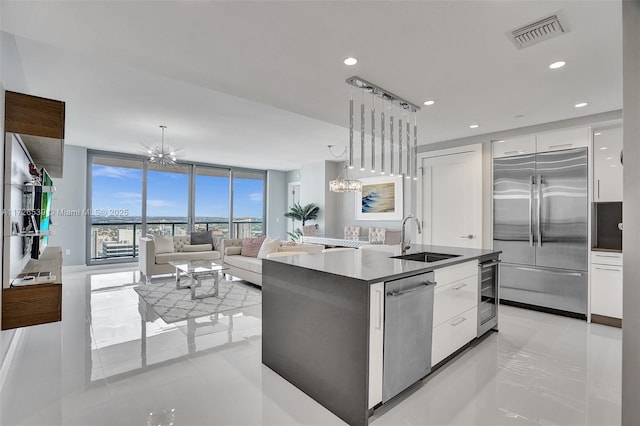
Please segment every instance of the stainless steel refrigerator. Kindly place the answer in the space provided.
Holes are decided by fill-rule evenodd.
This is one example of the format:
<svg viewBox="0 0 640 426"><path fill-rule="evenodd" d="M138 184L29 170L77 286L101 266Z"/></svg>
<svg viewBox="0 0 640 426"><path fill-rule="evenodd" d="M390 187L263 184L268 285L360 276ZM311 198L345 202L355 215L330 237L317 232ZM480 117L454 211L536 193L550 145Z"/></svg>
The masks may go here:
<svg viewBox="0 0 640 426"><path fill-rule="evenodd" d="M494 248L502 250L500 296L502 300L541 307L585 316L587 312L587 258L588 254L587 237L587 148L581 148L494 159L494 221L493 236Z"/></svg>

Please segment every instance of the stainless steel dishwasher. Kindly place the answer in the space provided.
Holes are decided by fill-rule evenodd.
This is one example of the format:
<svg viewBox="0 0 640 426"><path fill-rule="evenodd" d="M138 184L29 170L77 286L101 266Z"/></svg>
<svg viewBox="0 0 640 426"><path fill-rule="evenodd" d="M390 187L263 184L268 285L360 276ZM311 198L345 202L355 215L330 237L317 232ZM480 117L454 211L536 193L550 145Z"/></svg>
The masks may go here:
<svg viewBox="0 0 640 426"><path fill-rule="evenodd" d="M387 282L385 284L385 303L383 381L383 403L387 401L428 374L431 370L431 353L434 291L435 284L433 271L424 274Z"/></svg>

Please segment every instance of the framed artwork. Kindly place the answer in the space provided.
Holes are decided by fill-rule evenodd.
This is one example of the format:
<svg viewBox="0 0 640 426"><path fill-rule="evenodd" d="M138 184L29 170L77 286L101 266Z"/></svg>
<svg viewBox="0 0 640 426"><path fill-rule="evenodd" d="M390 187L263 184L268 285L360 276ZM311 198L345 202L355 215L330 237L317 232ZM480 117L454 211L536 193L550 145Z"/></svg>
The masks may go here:
<svg viewBox="0 0 640 426"><path fill-rule="evenodd" d="M374 220L378 221L393 220L402 220L403 216L403 181L402 176L381 176L379 177L363 178L359 179L362 183L362 192L357 192L355 198L356 220Z"/></svg>

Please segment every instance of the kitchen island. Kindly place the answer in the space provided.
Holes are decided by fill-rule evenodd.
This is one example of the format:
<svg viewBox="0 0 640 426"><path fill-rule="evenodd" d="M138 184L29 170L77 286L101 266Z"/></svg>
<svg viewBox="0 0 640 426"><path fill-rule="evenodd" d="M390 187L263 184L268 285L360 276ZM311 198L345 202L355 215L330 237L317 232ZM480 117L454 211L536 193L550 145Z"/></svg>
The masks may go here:
<svg viewBox="0 0 640 426"><path fill-rule="evenodd" d="M491 329L497 329L498 271L499 251L422 245L414 245L403 255L389 252L374 250L358 250L331 252L315 255L263 259L263 317L262 362L349 424L366 425L373 410L448 361L472 341Z"/></svg>

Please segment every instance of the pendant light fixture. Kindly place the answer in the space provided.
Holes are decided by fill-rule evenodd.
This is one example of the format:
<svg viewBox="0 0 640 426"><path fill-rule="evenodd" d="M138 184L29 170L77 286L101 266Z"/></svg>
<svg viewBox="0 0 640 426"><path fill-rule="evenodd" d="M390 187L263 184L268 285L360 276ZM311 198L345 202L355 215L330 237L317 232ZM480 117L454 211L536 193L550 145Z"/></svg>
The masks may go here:
<svg viewBox="0 0 640 426"><path fill-rule="evenodd" d="M164 133L167 126L163 125L160 125L161 131L161 144L143 144L145 150L145 154L148 158L149 162L155 165L163 167L172 166L176 166L178 161L177 158L177 153L183 148L180 146L173 146L164 142Z"/></svg>
<svg viewBox="0 0 640 426"><path fill-rule="evenodd" d="M345 165L343 171L333 180L329 181L329 187L331 192L358 192L362 190L362 183L358 180L354 179L350 176L349 167L345 161ZM342 158L347 152L347 148L346 145L342 153L335 155L332 150L333 145L328 145L329 153L335 158Z"/></svg>

